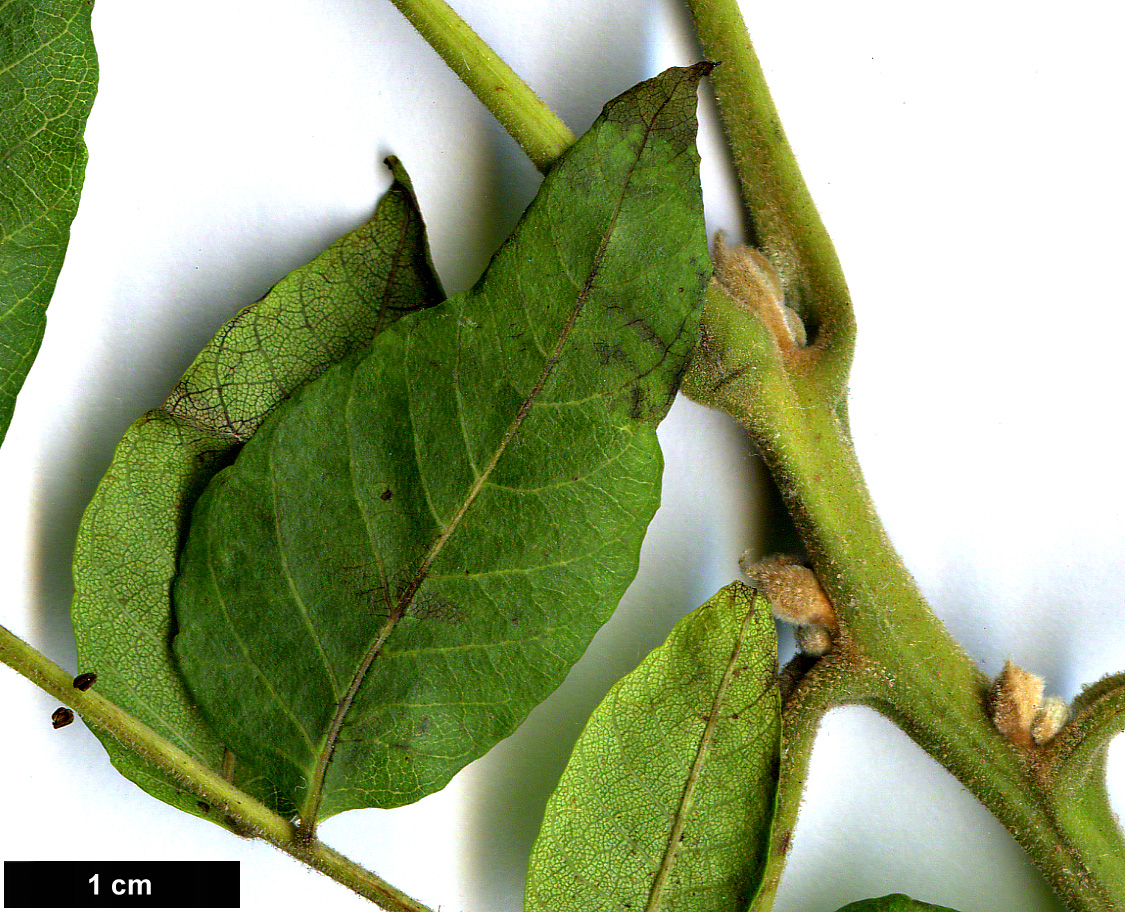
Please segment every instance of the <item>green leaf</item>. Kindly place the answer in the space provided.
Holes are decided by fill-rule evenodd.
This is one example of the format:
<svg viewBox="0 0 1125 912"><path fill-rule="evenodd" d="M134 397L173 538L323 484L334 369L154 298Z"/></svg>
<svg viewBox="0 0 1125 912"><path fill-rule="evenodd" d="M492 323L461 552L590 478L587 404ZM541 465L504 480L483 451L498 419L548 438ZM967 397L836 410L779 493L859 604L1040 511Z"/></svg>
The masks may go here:
<svg viewBox="0 0 1125 912"><path fill-rule="evenodd" d="M92 3L83 0L8 0L0 4L0 441L6 434L18 394L42 341L48 304L61 269L79 199L87 157L82 137L97 87L98 70L90 23Z"/></svg>
<svg viewBox="0 0 1125 912"><path fill-rule="evenodd" d="M665 642L611 689L589 720L545 812L544 822L531 854L524 909L583 912L618 910L697 912L747 909L759 889L774 811L781 737L775 630L765 597L736 581L678 623Z"/></svg>
<svg viewBox="0 0 1125 912"><path fill-rule="evenodd" d="M904 894L892 894L880 898L861 901L844 906L837 912L928 912L956 912L950 908L917 901L912 899Z"/></svg>
<svg viewBox="0 0 1125 912"><path fill-rule="evenodd" d="M263 300L246 308L224 325L193 363L162 408L149 412L128 430L80 525L74 567L76 593L72 609L80 670L97 672L97 690L213 769L231 769L231 757L189 697L172 657L171 585L192 506L212 476L233 459L242 443L282 400L411 309L434 305L444 298L430 262L423 226L407 176L395 160L388 160L397 178L368 223L344 237L319 257L282 279ZM119 770L161 800L222 823L219 812L201 809L192 795L108 737L102 740ZM236 783L276 805L243 764L233 771Z"/></svg>
<svg viewBox="0 0 1125 912"><path fill-rule="evenodd" d="M695 343L701 289L709 274L694 141L696 85L705 68L670 71L611 102L589 132L551 169L537 197L478 285L439 308L401 321L366 350L302 389L248 444L233 467L217 476L197 506L175 589L177 655L191 691L222 738L298 804L305 833L321 818L355 807L404 805L442 787L455 772L508 734L557 686L613 609L636 572L641 538L658 504L661 463L656 434Z"/></svg>

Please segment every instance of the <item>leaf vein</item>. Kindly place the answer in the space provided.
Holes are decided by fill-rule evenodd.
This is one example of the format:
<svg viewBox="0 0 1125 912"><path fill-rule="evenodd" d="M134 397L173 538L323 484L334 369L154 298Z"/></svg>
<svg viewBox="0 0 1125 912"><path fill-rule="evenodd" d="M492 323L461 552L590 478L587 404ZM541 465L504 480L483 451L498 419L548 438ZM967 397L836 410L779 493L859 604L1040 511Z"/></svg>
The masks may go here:
<svg viewBox="0 0 1125 912"><path fill-rule="evenodd" d="M253 657L248 645L235 625L228 605L223 597L222 590L215 575L214 561L207 561L207 571L212 578L212 588L216 596L217 603L225 618L235 640L240 648L245 662L262 682L274 701L282 708L283 714L289 717L303 736L314 754L316 750L314 742L307 731L275 689L270 680Z"/></svg>
<svg viewBox="0 0 1125 912"><path fill-rule="evenodd" d="M269 468L268 477L273 504L272 515L272 529L277 545L277 551L282 565L281 570L293 602L309 633L325 669L334 694L338 694L339 686L320 637L314 626L307 607L299 591L290 565L288 551L283 541L280 525L281 510L279 500L279 494L276 483L276 474L273 470L273 455L272 450L269 455Z"/></svg>

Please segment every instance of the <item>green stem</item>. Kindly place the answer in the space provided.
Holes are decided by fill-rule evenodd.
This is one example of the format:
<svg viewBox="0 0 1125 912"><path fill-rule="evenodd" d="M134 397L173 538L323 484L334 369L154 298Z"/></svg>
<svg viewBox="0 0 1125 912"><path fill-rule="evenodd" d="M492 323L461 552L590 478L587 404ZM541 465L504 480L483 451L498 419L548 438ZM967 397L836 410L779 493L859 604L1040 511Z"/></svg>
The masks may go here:
<svg viewBox="0 0 1125 912"><path fill-rule="evenodd" d="M813 745L821 721L826 712L835 707L862 701L872 693L870 669L857 657L838 650L819 660L798 654L782 671L782 738L783 748L780 765L776 812L772 823L768 850L761 886L748 912L769 912L773 907L791 846L809 767Z"/></svg>
<svg viewBox="0 0 1125 912"><path fill-rule="evenodd" d="M704 339L684 385L704 402L728 411L748 428L772 471L824 587L837 610L842 624L841 655L861 656L873 683L862 701L884 713L951 772L1014 834L1061 897L1075 910L1125 910L1125 848L1119 836L1093 821L1084 805L1061 811L1039 773L1042 757L1017 748L993 726L986 707L987 680L931 611L893 548L875 512L837 407L824 401L821 386L802 369L802 348L783 349L765 321L759 320L748 306L720 292L708 295L704 319Z"/></svg>
<svg viewBox="0 0 1125 912"><path fill-rule="evenodd" d="M563 152L575 142L575 136L535 93L458 15L444 0L391 0L398 9L515 140L539 170L545 172Z"/></svg>
<svg viewBox="0 0 1125 912"><path fill-rule="evenodd" d="M1125 730L1125 672L1105 678L1086 688L1074 701L1072 719L1049 745L1049 763L1060 788L1082 788L1092 778L1097 781L1096 772L1101 764L1110 741Z"/></svg>
<svg viewBox="0 0 1125 912"><path fill-rule="evenodd" d="M713 288L708 294L700 349L684 387L696 399L729 412L750 430L777 482L823 584L841 616L844 632L836 650L876 668L875 686L862 701L882 711L964 783L1015 835L1059 894L1075 910L1125 909L1125 853L1120 834L1096 800L1069 803L1057 798L1046 770L1049 753L1022 751L1002 736L991 722L985 703L988 682L933 614L891 544L873 508L846 430L844 392L854 346L854 322L838 261L789 148L735 0L689 0L705 55L722 63L712 76L757 241L786 281L784 302L809 321L809 347L794 344L770 328L775 304L765 299L739 301ZM826 707L813 700L812 716L789 718L790 725L801 722L806 739Z"/></svg>
<svg viewBox="0 0 1125 912"><path fill-rule="evenodd" d="M197 761L93 690L77 690L73 684L73 676L0 625L0 660L79 714L89 726L108 733L147 761L174 777L202 800L220 809L243 831L267 840L278 848L323 873L390 912L432 912L428 908L317 840L304 841L298 838L293 824L235 787L220 775Z"/></svg>
<svg viewBox="0 0 1125 912"><path fill-rule="evenodd" d="M854 347L855 326L848 289L835 249L818 213L790 147L744 23L737 0L688 0L705 58L719 63L710 76L752 226L753 244L769 257L785 282L786 303L803 317L827 379L842 394Z"/></svg>

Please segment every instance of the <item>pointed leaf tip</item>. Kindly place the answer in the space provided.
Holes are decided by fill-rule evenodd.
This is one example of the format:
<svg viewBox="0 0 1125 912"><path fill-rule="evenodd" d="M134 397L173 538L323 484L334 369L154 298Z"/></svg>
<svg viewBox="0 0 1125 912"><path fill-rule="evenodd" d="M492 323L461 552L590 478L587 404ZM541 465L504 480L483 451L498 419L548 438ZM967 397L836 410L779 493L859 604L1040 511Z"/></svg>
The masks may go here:
<svg viewBox="0 0 1125 912"><path fill-rule="evenodd" d="M606 104L602 116L609 121L631 121L646 129L662 134L674 154L694 146L696 129L697 92L699 81L713 69L713 64L703 62L687 67L670 68Z"/></svg>

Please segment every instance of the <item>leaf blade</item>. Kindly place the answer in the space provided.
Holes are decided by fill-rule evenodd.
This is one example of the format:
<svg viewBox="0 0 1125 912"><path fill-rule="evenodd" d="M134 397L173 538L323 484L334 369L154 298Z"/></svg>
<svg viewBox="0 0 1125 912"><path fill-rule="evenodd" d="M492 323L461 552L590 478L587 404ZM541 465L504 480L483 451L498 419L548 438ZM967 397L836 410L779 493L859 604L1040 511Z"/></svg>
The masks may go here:
<svg viewBox="0 0 1125 912"><path fill-rule="evenodd" d="M164 403L164 410L190 425L208 429L242 443L251 437L269 413L296 389L309 382L408 313L439 303L445 296L433 267L410 177L396 157L385 160L394 177L374 216L364 225L335 242L310 263L296 269L281 279L261 301L244 309L225 324L192 363Z"/></svg>
<svg viewBox="0 0 1125 912"><path fill-rule="evenodd" d="M639 543L659 498L659 451L654 434L692 347L701 287L708 273L693 144L696 71L675 71L618 100L548 176L535 202L476 288L419 318L404 320L360 357L345 362L303 390L200 499L176 586L177 654L193 692L224 739L302 803L304 826L353 806L399 806L433 791L511 730L559 682L635 574ZM647 259L636 265L638 224L651 222L654 208L671 215L645 237ZM544 535L560 512L579 517L581 531ZM658 124L667 107L677 109L675 126ZM319 513L332 518L326 530L306 522ZM577 610L563 597L567 587L583 605ZM650 104L654 87L665 107Z"/></svg>
<svg viewBox="0 0 1125 912"><path fill-rule="evenodd" d="M370 221L330 246L322 255L283 278L262 300L244 309L222 327L180 379L162 408L153 410L129 427L81 522L74 563L75 595L72 610L80 668L98 672L97 689L213 769L230 768L230 756L187 693L171 655L172 620L170 590L191 507L213 475L232 460L243 442L284 398L398 318L410 305L433 306L444 297L431 265L422 222L408 177L396 159L389 160L395 180ZM118 770L151 794L185 811L224 823L217 810L204 809L172 780L107 738L102 740ZM234 782L279 809L286 809L256 773L236 769Z"/></svg>
<svg viewBox="0 0 1125 912"><path fill-rule="evenodd" d="M98 67L90 26L91 4L75 0L11 0L0 12L0 178L0 441L6 435L17 397L44 335L47 308L62 266L84 178L87 156L82 137L97 87Z"/></svg>
<svg viewBox="0 0 1125 912"><path fill-rule="evenodd" d="M525 899L526 910L676 909L681 911L748 908L760 884L773 813L780 742L780 699L776 684L775 635L767 604L741 583L731 584L675 626L667 641L613 687L588 721L546 810L544 824L532 850Z"/></svg>

